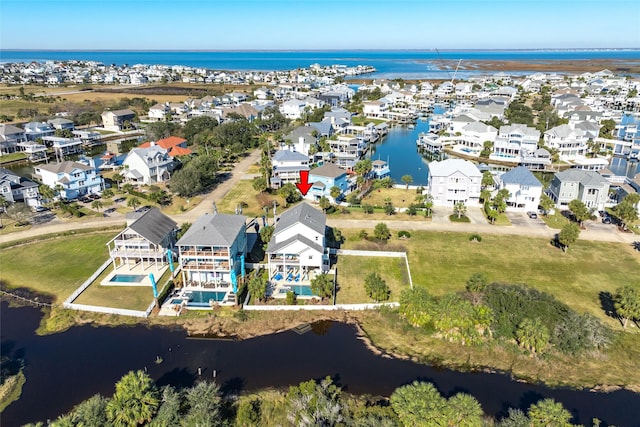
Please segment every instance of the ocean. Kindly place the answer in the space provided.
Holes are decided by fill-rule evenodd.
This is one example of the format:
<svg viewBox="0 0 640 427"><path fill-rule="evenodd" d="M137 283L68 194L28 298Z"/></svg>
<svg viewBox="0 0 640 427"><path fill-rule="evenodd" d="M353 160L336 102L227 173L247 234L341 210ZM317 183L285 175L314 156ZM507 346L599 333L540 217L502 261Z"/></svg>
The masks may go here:
<svg viewBox="0 0 640 427"><path fill-rule="evenodd" d="M554 60L574 61L579 60L615 60L620 61L640 59L640 50L613 49L609 50L400 50L333 50L301 51L119 51L9 50L0 50L0 62L42 62L50 60L88 60L100 62L104 64L125 65L145 64L178 65L218 70L251 70L255 71L288 70L307 67L315 63L322 65L340 64L349 66L368 65L375 67L377 72L366 76L370 78L439 79L451 78L451 71L443 69L444 61L472 61L476 60L517 61L532 62ZM475 70L462 70L457 73L458 78L465 78L487 72ZM528 74L534 71L518 71L502 70L514 75Z"/></svg>

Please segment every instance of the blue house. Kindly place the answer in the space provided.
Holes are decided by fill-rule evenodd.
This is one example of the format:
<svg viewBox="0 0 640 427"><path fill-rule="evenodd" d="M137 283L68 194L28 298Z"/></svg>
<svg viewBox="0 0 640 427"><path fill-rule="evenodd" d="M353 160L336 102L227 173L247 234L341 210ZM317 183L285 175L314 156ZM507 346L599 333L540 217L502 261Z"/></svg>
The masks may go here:
<svg viewBox="0 0 640 427"><path fill-rule="evenodd" d="M307 194L306 198L313 201L319 201L321 197L325 196L332 201L336 201L331 197L330 192L332 187L336 186L340 188L342 192L338 199L339 199L348 191L348 186L347 171L331 163L326 163L326 164L311 170L309 174L309 182L313 184L310 190Z"/></svg>

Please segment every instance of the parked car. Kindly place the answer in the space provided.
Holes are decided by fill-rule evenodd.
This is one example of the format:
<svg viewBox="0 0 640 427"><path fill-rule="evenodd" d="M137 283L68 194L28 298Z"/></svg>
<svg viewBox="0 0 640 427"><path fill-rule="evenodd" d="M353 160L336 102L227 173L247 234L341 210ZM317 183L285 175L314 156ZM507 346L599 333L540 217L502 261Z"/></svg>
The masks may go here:
<svg viewBox="0 0 640 427"><path fill-rule="evenodd" d="M120 197L113 200L115 201L113 202L118 203L123 202L127 199L124 197Z"/></svg>
<svg viewBox="0 0 640 427"><path fill-rule="evenodd" d="M101 198L101 196L97 194L90 194L86 196L92 200L97 200Z"/></svg>
<svg viewBox="0 0 640 427"><path fill-rule="evenodd" d="M602 223L607 224L611 224L612 222L612 220L610 216L606 215L602 217Z"/></svg>
<svg viewBox="0 0 640 427"><path fill-rule="evenodd" d="M39 213L44 212L49 210L50 209L44 206L36 206L32 209L36 212Z"/></svg>
<svg viewBox="0 0 640 427"><path fill-rule="evenodd" d="M528 217L532 219L537 219L538 217L537 213L532 211L528 211L530 212L527 212Z"/></svg>
<svg viewBox="0 0 640 427"><path fill-rule="evenodd" d="M112 213L116 211L116 209L114 208L109 208L104 211L104 214L108 214L107 215Z"/></svg>
<svg viewBox="0 0 640 427"><path fill-rule="evenodd" d="M89 203L93 200L87 196L83 196L78 198L79 201L85 203Z"/></svg>

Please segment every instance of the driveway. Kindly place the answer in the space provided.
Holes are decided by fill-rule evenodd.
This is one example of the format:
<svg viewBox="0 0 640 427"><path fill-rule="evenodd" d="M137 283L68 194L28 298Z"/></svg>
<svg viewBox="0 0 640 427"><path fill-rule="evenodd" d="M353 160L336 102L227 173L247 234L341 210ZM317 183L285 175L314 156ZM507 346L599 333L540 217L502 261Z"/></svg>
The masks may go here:
<svg viewBox="0 0 640 427"><path fill-rule="evenodd" d="M546 225L543 220L539 217L535 219L530 218L525 212L506 212L506 214L513 226L519 227L532 228L546 228Z"/></svg>

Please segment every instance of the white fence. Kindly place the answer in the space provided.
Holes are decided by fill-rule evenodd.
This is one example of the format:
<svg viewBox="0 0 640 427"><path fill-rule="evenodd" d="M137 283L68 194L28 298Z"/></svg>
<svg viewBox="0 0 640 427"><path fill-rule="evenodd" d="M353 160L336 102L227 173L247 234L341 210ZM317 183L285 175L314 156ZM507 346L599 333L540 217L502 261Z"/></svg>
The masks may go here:
<svg viewBox="0 0 640 427"><path fill-rule="evenodd" d="M377 251L355 250L338 250L335 252L339 255L361 256L374 257L391 257L404 258L407 270L410 287L413 290L413 286L410 268L406 252L388 251Z"/></svg>
<svg viewBox="0 0 640 427"><path fill-rule="evenodd" d="M108 259L78 288L64 301L63 305L66 309L66 304L71 304L82 292L88 288L99 275L108 267L111 262L111 259Z"/></svg>
<svg viewBox="0 0 640 427"><path fill-rule="evenodd" d="M149 305L146 311L131 310L125 309L120 309L107 307L86 305L82 304L65 303L63 304L64 308L82 311L96 312L101 313L112 314L135 317L140 317L144 318L148 317L155 305L155 301Z"/></svg>
<svg viewBox="0 0 640 427"><path fill-rule="evenodd" d="M354 304L319 305L245 305L242 309L249 311L300 311L329 310L350 310L354 311L359 310L367 310L376 309L384 306L389 307L399 307L399 302L391 302L389 303L384 303Z"/></svg>

